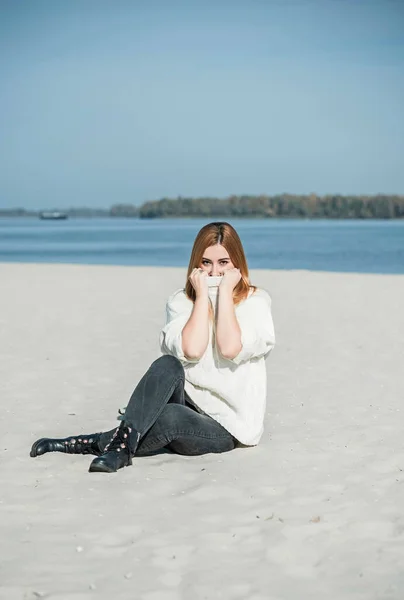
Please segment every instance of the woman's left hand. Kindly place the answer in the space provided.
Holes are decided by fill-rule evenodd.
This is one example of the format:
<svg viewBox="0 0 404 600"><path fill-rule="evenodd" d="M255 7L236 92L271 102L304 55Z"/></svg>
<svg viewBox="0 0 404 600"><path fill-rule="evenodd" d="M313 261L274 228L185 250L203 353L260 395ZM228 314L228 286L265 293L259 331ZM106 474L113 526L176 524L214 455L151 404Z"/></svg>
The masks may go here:
<svg viewBox="0 0 404 600"><path fill-rule="evenodd" d="M225 271L221 282L219 288L225 287L233 290L241 279L241 271L237 268L233 268Z"/></svg>

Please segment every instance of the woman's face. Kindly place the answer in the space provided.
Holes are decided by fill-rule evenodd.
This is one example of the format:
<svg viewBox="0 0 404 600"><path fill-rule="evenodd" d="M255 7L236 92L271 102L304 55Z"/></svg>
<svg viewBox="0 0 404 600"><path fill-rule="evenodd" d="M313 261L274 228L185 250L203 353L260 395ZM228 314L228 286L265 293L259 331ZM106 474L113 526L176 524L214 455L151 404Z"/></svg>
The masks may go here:
<svg viewBox="0 0 404 600"><path fill-rule="evenodd" d="M234 268L234 266L230 259L228 252L222 245L216 244L205 249L200 266L203 270L207 272L209 276L218 276L222 274L227 270Z"/></svg>

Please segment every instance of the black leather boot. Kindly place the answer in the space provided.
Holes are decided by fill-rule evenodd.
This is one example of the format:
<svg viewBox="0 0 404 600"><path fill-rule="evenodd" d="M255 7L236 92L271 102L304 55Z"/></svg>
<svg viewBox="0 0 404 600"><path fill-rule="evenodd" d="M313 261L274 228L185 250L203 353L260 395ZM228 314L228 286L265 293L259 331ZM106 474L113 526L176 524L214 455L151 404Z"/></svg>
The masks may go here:
<svg viewBox="0 0 404 600"><path fill-rule="evenodd" d="M132 457L135 453L140 438L140 434L136 430L129 426L123 421L120 426L116 429L110 441L105 448L104 453L92 461L89 468L89 472L106 472L108 473L115 472L119 469L132 464Z"/></svg>
<svg viewBox="0 0 404 600"><path fill-rule="evenodd" d="M101 433L95 433L95 434L75 436L71 436L67 438L60 439L48 438L42 438L33 443L29 456L34 457L39 456L48 452L61 452L71 454L91 454L99 456L103 453L99 445L100 437Z"/></svg>

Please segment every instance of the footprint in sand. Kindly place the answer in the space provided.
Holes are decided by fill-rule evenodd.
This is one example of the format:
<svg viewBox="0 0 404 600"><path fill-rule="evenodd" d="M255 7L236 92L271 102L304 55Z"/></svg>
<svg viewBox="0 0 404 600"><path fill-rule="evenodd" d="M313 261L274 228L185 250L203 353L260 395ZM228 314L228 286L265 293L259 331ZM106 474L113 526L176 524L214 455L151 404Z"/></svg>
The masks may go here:
<svg viewBox="0 0 404 600"><path fill-rule="evenodd" d="M146 593L139 596L140 600L183 600L183 595L178 592L161 590L157 590L155 591Z"/></svg>
<svg viewBox="0 0 404 600"><path fill-rule="evenodd" d="M190 558L195 550L195 547L190 545L169 545L171 546L158 547L154 549L154 555L152 559L152 564L157 567L166 571L172 572L184 568L189 562Z"/></svg>
<svg viewBox="0 0 404 600"><path fill-rule="evenodd" d="M101 532L91 540L91 546L90 543L91 553L97 556L119 556L125 552L129 548L142 536L142 528L139 526L130 525L130 535L128 536L127 528L121 535L119 531L107 532Z"/></svg>

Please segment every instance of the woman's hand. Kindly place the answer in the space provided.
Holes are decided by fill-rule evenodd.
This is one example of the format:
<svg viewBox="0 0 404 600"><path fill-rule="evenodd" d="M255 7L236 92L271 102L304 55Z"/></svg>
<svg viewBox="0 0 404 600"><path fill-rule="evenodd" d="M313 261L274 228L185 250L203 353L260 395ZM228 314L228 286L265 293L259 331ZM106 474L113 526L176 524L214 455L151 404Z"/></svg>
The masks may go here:
<svg viewBox="0 0 404 600"><path fill-rule="evenodd" d="M223 277L219 287L219 291L223 287L233 291L236 286L241 278L241 271L237 268L232 268L224 271Z"/></svg>
<svg viewBox="0 0 404 600"><path fill-rule="evenodd" d="M200 268L194 268L189 277L189 279L195 291L197 298L204 295L208 296L208 285L207 280L208 276L207 272Z"/></svg>

